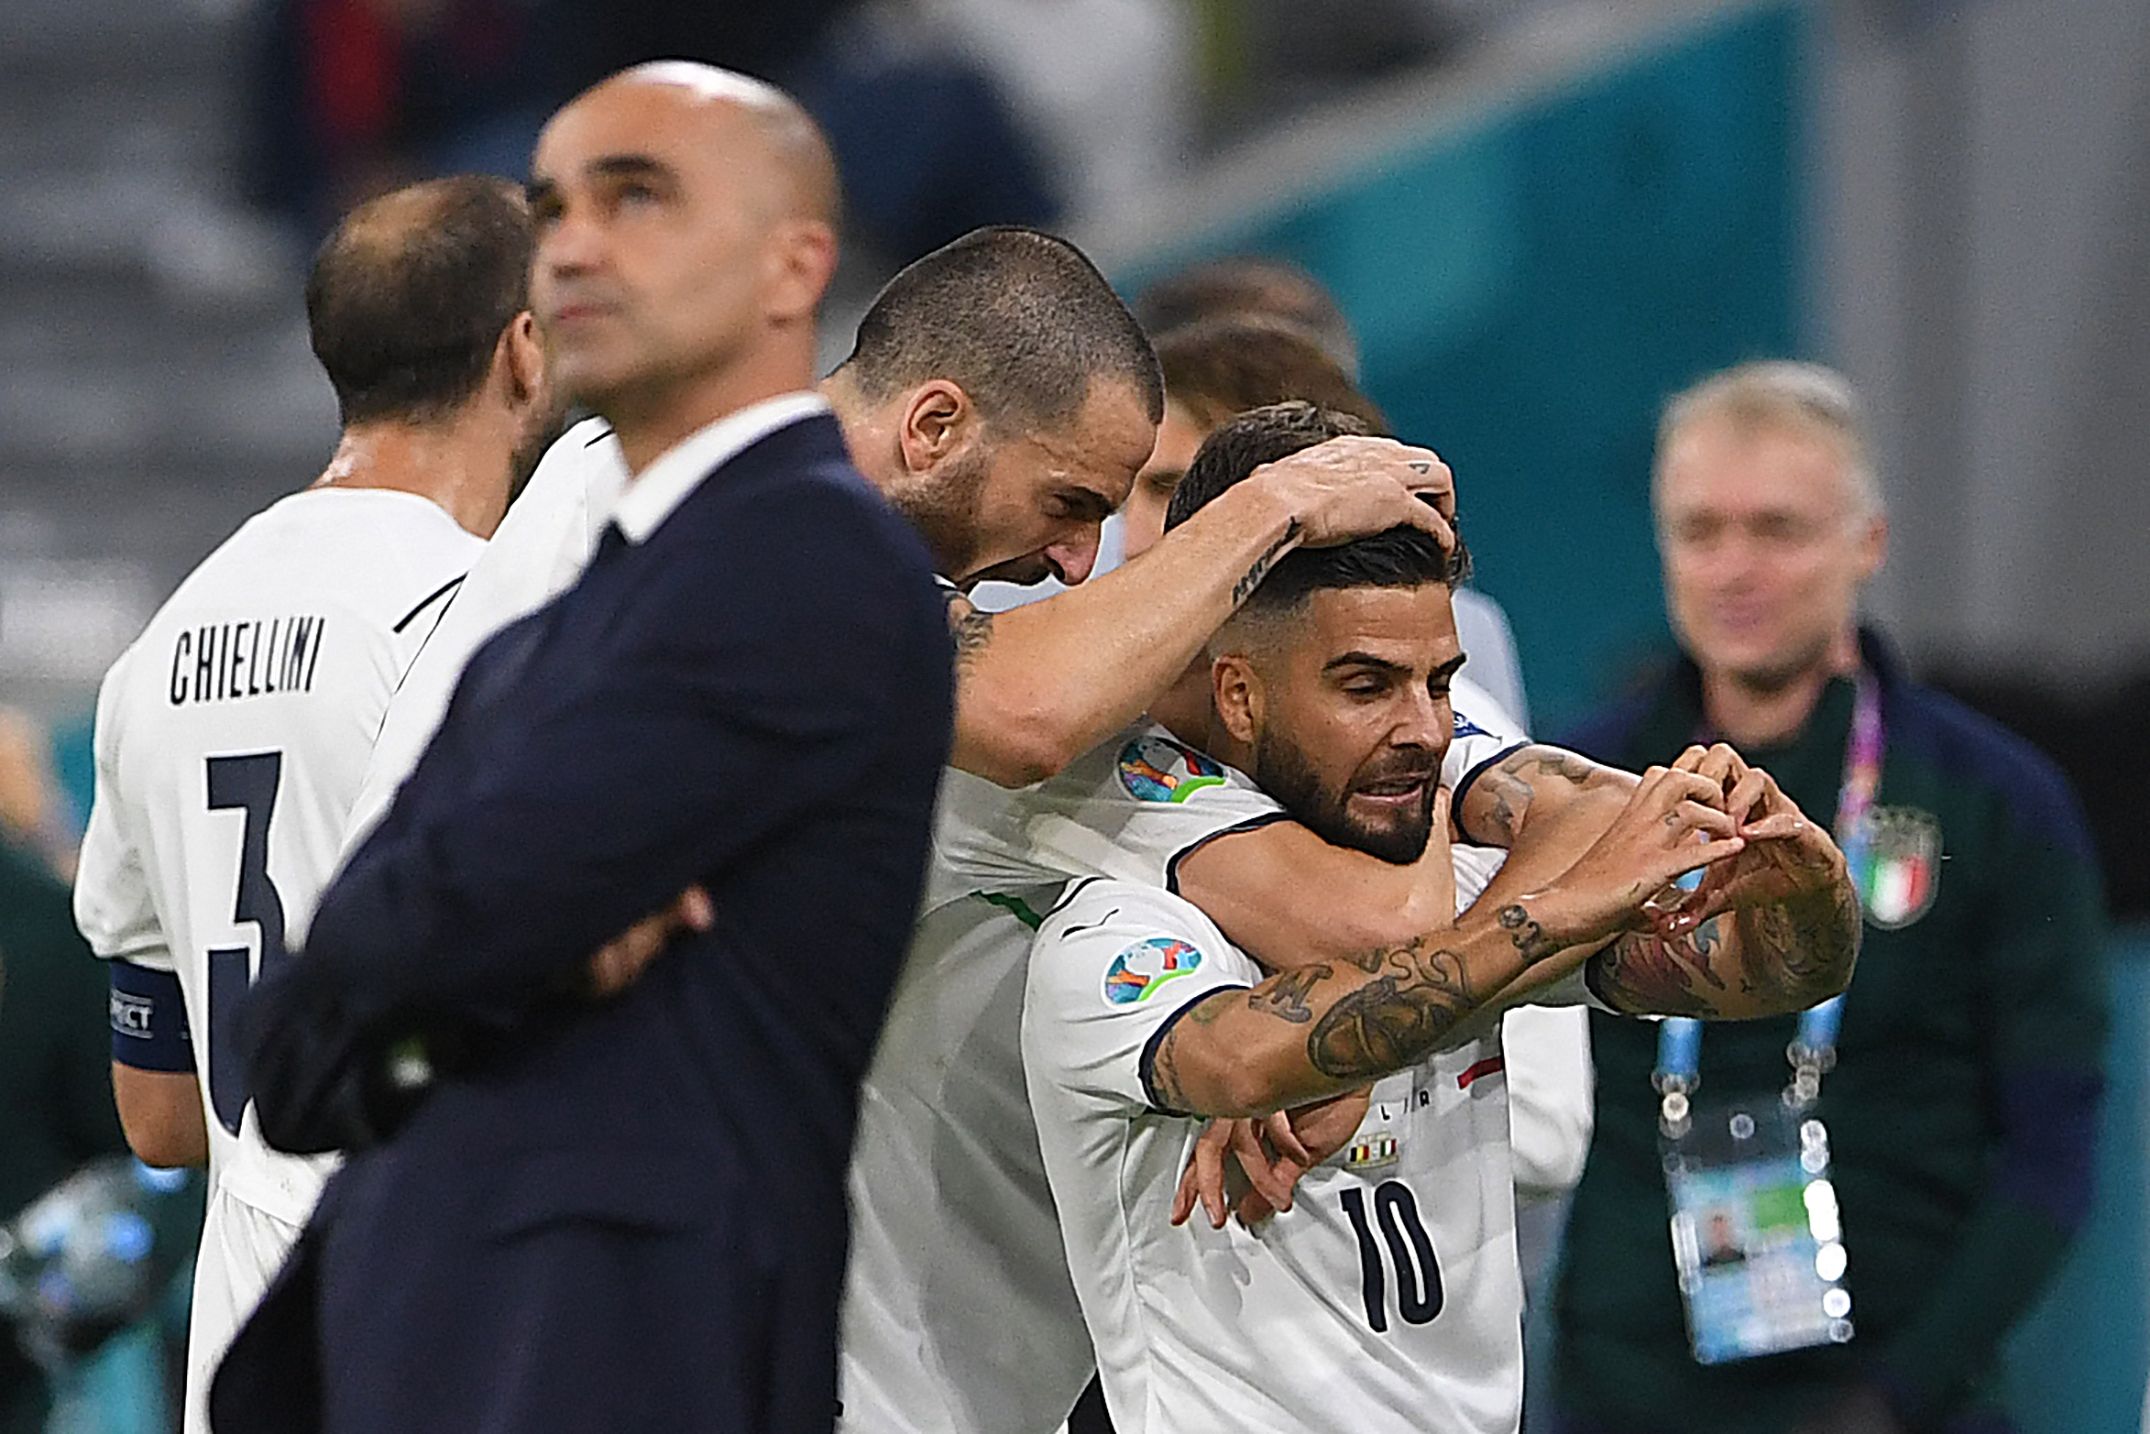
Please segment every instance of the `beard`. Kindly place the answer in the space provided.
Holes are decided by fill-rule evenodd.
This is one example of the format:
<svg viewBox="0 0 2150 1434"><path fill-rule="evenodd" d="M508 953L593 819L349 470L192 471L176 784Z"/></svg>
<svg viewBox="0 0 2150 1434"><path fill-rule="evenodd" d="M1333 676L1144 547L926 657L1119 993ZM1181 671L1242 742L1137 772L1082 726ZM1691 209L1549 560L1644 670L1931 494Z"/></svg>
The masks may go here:
<svg viewBox="0 0 2150 1434"><path fill-rule="evenodd" d="M508 502L510 506L520 497L545 455L569 425L570 414L568 405L562 400L545 412L534 417L510 456Z"/></svg>
<svg viewBox="0 0 2150 1434"><path fill-rule="evenodd" d="M886 494L891 504L918 531L939 568L941 576L959 584L974 581L979 575L969 573L976 556L978 515L988 470L986 455L976 452L947 464L936 473L901 484Z"/></svg>
<svg viewBox="0 0 2150 1434"><path fill-rule="evenodd" d="M1280 734L1266 729L1256 743L1253 775L1258 785L1278 801L1288 814L1329 844L1356 850L1396 865L1412 864L1424 854L1431 833L1433 801L1438 777L1438 759L1427 777L1421 799L1388 822L1374 822L1355 817L1348 806L1351 788L1328 790L1301 749ZM1371 782L1419 770L1423 763L1394 761L1382 764L1392 771L1376 770L1352 774L1355 781Z"/></svg>

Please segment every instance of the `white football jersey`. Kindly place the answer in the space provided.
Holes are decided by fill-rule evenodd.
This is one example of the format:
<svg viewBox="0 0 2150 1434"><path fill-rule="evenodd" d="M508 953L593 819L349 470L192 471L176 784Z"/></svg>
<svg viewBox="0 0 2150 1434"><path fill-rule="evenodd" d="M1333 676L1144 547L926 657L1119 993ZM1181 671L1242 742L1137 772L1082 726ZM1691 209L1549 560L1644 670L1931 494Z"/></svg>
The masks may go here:
<svg viewBox="0 0 2150 1434"><path fill-rule="evenodd" d="M1051 1434L1087 1381L1094 1361L1069 1276L1022 1075L1018 1029L1021 989L1034 929L1067 880L1108 876L1165 887L1182 855L1223 833L1283 818L1282 809L1247 777L1143 723L1098 748L1047 782L1012 792L953 769L945 776L926 904L863 1094L850 1179L853 1234L842 1327L841 1397L843 1434ZM1488 700L1459 686L1457 732L1443 775L1453 782L1522 740ZM1480 890L1504 854L1458 846L1458 885Z"/></svg>
<svg viewBox="0 0 2150 1434"><path fill-rule="evenodd" d="M490 636L572 586L586 566L626 480L625 460L609 425L593 417L569 428L548 450L401 681L375 745L349 822L348 845L352 847L377 822L417 763L445 715L452 694L471 657Z"/></svg>
<svg viewBox="0 0 2150 1434"><path fill-rule="evenodd" d="M109 671L100 691L95 728L96 791L74 891L77 922L96 954L175 973L181 989L209 1134L211 1188L293 1228L303 1224L332 1162L326 1157L298 1158L273 1151L261 1139L228 1023L240 998L265 967L292 958L300 931L338 862L347 817L391 694L482 544L432 501L412 494L378 489L314 488L286 497L246 522L183 582ZM197 1330L193 1342L221 1348L233 1330ZM248 1306L259 1287L234 1297Z"/></svg>
<svg viewBox="0 0 2150 1434"><path fill-rule="evenodd" d="M1369 1114L1349 1145L1300 1181L1293 1208L1252 1229L1169 1225L1175 1192L1202 1122L1159 1109L1146 1085L1146 1055L1179 1012L1214 991L1257 985L1264 973L1191 904L1156 888L1103 880L1078 886L1043 924L1027 975L1022 1041L1026 1080L1071 1270L1096 1349L1112 1419L1122 1434L1232 1429L1257 1434L1420 1434L1513 1434L1521 1413L1521 1293L1514 1238L1506 1083L1498 1034L1466 1041L1376 1085ZM1459 885L1459 905L1474 899L1483 882Z"/></svg>

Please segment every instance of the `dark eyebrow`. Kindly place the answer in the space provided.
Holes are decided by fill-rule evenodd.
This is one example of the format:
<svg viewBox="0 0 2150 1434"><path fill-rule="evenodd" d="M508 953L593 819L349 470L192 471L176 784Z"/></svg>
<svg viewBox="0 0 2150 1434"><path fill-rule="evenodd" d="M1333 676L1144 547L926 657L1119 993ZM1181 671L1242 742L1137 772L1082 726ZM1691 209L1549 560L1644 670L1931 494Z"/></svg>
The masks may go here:
<svg viewBox="0 0 2150 1434"><path fill-rule="evenodd" d="M1322 671L1326 673L1345 667L1366 667L1393 674L1407 673L1408 669L1405 665L1359 650L1353 650L1331 659L1324 664Z"/></svg>
<svg viewBox="0 0 2150 1434"><path fill-rule="evenodd" d="M1459 653L1456 657L1442 664L1431 672L1432 679L1452 679L1467 662L1467 654Z"/></svg>
<svg viewBox="0 0 2150 1434"><path fill-rule="evenodd" d="M1184 480L1186 472L1182 469L1158 469L1145 474L1142 480L1154 486L1176 486Z"/></svg>
<svg viewBox="0 0 2150 1434"><path fill-rule="evenodd" d="M1073 515L1089 521L1102 522L1116 510L1116 506L1103 495L1089 489L1077 486L1066 491L1063 498L1074 511Z"/></svg>

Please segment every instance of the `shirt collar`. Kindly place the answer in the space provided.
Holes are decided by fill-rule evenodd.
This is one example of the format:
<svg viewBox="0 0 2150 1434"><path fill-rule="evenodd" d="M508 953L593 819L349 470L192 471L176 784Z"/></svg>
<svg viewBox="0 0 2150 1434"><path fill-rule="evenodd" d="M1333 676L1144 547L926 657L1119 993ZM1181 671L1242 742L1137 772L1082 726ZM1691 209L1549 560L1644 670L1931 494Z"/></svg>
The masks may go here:
<svg viewBox="0 0 2150 1434"><path fill-rule="evenodd" d="M763 400L733 412L699 430L668 449L625 487L613 507L612 518L630 544L644 542L711 472L763 438L797 421L830 411L827 401L816 392L800 391Z"/></svg>

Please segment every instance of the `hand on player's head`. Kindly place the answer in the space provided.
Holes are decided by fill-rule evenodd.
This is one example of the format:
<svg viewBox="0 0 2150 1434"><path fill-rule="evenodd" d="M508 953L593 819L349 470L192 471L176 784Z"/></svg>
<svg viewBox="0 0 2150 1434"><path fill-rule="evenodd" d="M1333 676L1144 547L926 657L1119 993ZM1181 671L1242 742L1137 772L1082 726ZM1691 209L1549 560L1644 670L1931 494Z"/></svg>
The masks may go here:
<svg viewBox="0 0 2150 1434"><path fill-rule="evenodd" d="M1452 470L1432 451L1384 438L1349 435L1330 439L1260 467L1249 479L1275 486L1289 497L1308 546L1330 546L1404 526L1416 527L1439 539L1445 547L1454 547L1455 490Z"/></svg>

